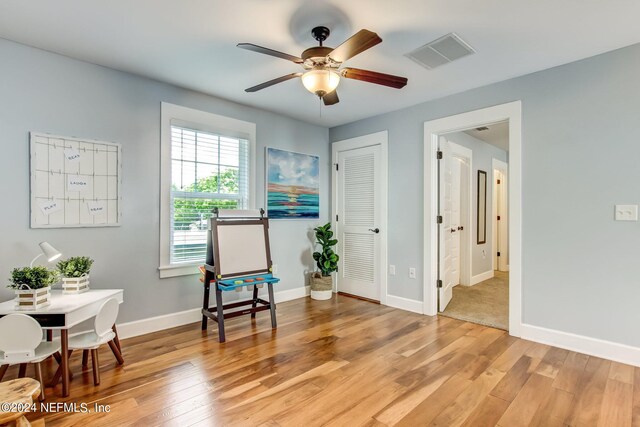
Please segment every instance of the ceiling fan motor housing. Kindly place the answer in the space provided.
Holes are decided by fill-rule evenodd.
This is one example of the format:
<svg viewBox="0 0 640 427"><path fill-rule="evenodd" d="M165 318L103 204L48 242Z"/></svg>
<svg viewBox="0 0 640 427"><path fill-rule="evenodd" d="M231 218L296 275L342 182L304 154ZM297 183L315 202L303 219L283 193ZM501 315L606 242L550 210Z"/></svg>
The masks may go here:
<svg viewBox="0 0 640 427"><path fill-rule="evenodd" d="M303 66L304 68L309 69L319 66L331 66L334 64L327 60L327 55L334 50L330 47L319 46L315 46L307 49L301 53L301 57L304 61ZM335 64L335 68L339 66L339 64Z"/></svg>
<svg viewBox="0 0 640 427"><path fill-rule="evenodd" d="M317 26L319 27L314 27L311 32L315 40L316 39L320 44L321 47L323 42L323 41L327 39L330 34L330 29L324 26Z"/></svg>

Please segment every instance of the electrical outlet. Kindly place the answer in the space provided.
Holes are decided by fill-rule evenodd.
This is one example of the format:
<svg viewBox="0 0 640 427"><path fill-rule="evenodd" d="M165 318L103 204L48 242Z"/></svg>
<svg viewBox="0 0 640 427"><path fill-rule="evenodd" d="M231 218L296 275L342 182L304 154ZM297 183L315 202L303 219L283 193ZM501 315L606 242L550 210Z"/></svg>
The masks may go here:
<svg viewBox="0 0 640 427"><path fill-rule="evenodd" d="M272 267L272 274L277 274L278 270L278 268L277 264L273 264Z"/></svg>
<svg viewBox="0 0 640 427"><path fill-rule="evenodd" d="M638 205L615 205L615 221L638 221Z"/></svg>
<svg viewBox="0 0 640 427"><path fill-rule="evenodd" d="M411 279L415 279L416 277L416 269L414 268L409 268L409 278Z"/></svg>
<svg viewBox="0 0 640 427"><path fill-rule="evenodd" d="M396 272L395 265L390 265L389 268L389 274L393 276L394 274L395 276Z"/></svg>

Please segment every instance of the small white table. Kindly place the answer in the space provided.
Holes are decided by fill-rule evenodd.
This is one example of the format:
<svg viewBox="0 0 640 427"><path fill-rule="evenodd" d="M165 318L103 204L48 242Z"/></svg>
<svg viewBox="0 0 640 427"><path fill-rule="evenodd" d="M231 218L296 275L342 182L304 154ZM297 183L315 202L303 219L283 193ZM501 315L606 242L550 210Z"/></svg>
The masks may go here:
<svg viewBox="0 0 640 427"><path fill-rule="evenodd" d="M123 303L123 289L93 289L80 294L62 294L62 290L51 290L51 305L37 310L16 310L14 300L7 301L0 304L0 317L10 314L19 313L29 315L39 322L43 328L60 330L61 348L62 384L62 396L66 398L69 394L68 334L69 329L90 318L95 317L101 305L110 298L116 298L119 303ZM116 346L120 347L118 342Z"/></svg>

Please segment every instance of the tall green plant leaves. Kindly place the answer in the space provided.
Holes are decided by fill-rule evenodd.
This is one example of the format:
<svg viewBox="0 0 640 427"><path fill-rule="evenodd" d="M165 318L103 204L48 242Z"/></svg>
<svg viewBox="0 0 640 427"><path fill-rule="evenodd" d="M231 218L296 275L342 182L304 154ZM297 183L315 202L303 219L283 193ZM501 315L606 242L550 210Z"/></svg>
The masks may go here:
<svg viewBox="0 0 640 427"><path fill-rule="evenodd" d="M314 228L316 239L316 243L320 245L322 249L321 253L317 251L313 253L313 258L318 268L321 272L323 276L329 276L332 272L337 271L338 267L339 256L333 251L332 247L338 243L338 239L331 239L334 235L333 231L331 231L331 224L327 222L327 224Z"/></svg>

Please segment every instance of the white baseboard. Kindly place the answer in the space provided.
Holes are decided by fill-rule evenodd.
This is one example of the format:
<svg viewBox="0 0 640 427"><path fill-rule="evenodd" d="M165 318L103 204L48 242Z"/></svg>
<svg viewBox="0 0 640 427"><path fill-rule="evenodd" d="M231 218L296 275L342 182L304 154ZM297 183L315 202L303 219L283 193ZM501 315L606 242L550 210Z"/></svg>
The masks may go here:
<svg viewBox="0 0 640 427"><path fill-rule="evenodd" d="M310 286L306 286L278 292L275 292L274 296L276 303L278 303L292 300L305 297L310 295Z"/></svg>
<svg viewBox="0 0 640 427"><path fill-rule="evenodd" d="M391 295L386 295L386 303L385 305L396 308L420 314L423 314L423 303L424 302L405 298Z"/></svg>
<svg viewBox="0 0 640 427"><path fill-rule="evenodd" d="M521 338L558 347L569 350L636 366L640 366L640 348L594 338L526 324L522 324L521 331Z"/></svg>
<svg viewBox="0 0 640 427"><path fill-rule="evenodd" d="M119 338L124 339L138 336L195 322L201 321L201 308L195 308L179 312L167 314L120 324L117 324Z"/></svg>
<svg viewBox="0 0 640 427"><path fill-rule="evenodd" d="M483 281L490 279L494 277L494 273L493 269L488 271L471 277L471 281L469 286L472 286L477 284Z"/></svg>
<svg viewBox="0 0 640 427"><path fill-rule="evenodd" d="M124 339L138 336L188 324L198 322L202 319L201 308L196 308L183 311L134 321L121 324L117 324L119 338ZM274 293L274 300L278 303L305 297L309 295L310 291L309 286L305 286L288 290L280 291ZM240 294L242 298L244 292Z"/></svg>

